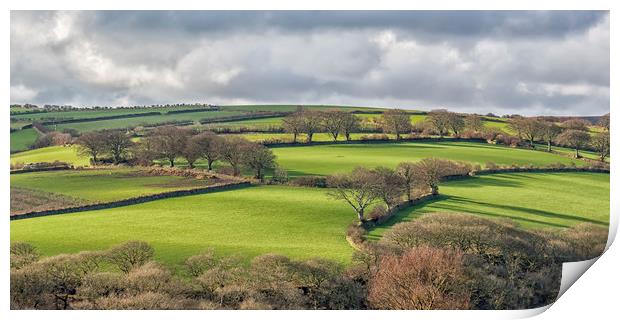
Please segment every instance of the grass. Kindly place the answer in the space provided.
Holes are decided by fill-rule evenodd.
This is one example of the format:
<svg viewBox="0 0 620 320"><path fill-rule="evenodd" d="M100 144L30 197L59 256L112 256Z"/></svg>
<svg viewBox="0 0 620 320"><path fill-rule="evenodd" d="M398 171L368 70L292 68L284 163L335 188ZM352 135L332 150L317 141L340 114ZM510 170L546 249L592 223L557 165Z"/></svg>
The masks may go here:
<svg viewBox="0 0 620 320"><path fill-rule="evenodd" d="M52 147L47 147L11 154L10 160L11 164L18 163L25 163L23 164L41 162L53 162L56 160L69 163L75 166L87 166L90 164L89 159L78 155L74 147L68 146L50 146Z"/></svg>
<svg viewBox="0 0 620 320"><path fill-rule="evenodd" d="M439 189L441 196L436 200L430 201L402 211L387 223L370 231L368 237L377 240L388 228L397 223L411 220L423 214L433 212L464 212L492 218L509 218L526 228L569 227L579 223L587 222L604 226L609 226L610 200L609 174L593 173L512 173L504 174L484 175L463 180L459 180L442 183Z"/></svg>
<svg viewBox="0 0 620 320"><path fill-rule="evenodd" d="M399 163L405 161L417 161L426 157L433 157L477 163L483 165L489 161L504 165L518 164L523 165L533 164L539 166L560 162L568 165L573 160L559 155L542 152L481 143L455 142L405 142L403 143L388 143L324 145L291 147L273 148L279 164L288 170L290 176L307 175L325 175L337 172L349 171L356 166L365 166L369 167L382 166L394 167ZM585 162L574 161L579 165Z"/></svg>
<svg viewBox="0 0 620 320"><path fill-rule="evenodd" d="M10 117L17 119L39 120L58 119L85 119L108 116L112 116L156 112L166 113L170 111L180 110L203 109L202 107L191 107L154 107L134 109L128 108L100 109L90 109L66 111L57 111L29 114L14 114Z"/></svg>
<svg viewBox="0 0 620 320"><path fill-rule="evenodd" d="M26 241L38 247L44 255L50 255L88 250L104 249L127 240L144 240L154 246L157 259L169 264L178 264L188 257L209 248L214 248L218 254L238 254L247 259L265 253L277 253L300 259L319 256L345 263L349 262L353 251L345 239L345 230L355 216L345 203L327 198L324 189L271 186L260 186L231 191L167 199L126 207L11 221L10 241Z"/></svg>
<svg viewBox="0 0 620 320"><path fill-rule="evenodd" d="M11 152L26 150L37 140L38 134L34 129L31 128L29 129L20 130L10 133L10 148Z"/></svg>
<svg viewBox="0 0 620 320"><path fill-rule="evenodd" d="M10 241L27 241L38 247L44 255L103 249L127 240L143 240L152 244L156 251L156 259L172 265L182 262L185 258L208 248L214 248L219 255L239 254L247 260L257 255L273 252L300 259L318 256L345 263L349 262L353 251L344 238L347 226L354 220L353 211L343 202L327 198L325 189L272 186L261 186L223 192L167 199L126 207L11 221ZM590 222L600 225L609 225L609 175L589 173L515 173L481 176L469 179L442 183L440 187L441 198L403 211L387 224L370 232L369 237L376 240L393 224L410 220L427 212L464 212L490 217L508 217L528 228L567 227L583 222Z"/></svg>
<svg viewBox="0 0 620 320"><path fill-rule="evenodd" d="M92 202L105 202L125 199L133 197L155 194L169 191L189 189L208 185L210 181L193 179L175 176L146 176L140 170L127 168L116 168L114 169L76 170L39 172L11 175L11 187L17 187L69 196Z"/></svg>
<svg viewBox="0 0 620 320"><path fill-rule="evenodd" d="M119 129L147 125L151 125L163 123L170 121L194 121L196 122L202 119L231 116L242 114L241 112L235 111L211 111L207 112L184 113L165 115L155 115L138 117L96 121L88 122L69 123L47 126L51 129L61 131L67 128L74 129L80 132L84 132L107 129Z"/></svg>

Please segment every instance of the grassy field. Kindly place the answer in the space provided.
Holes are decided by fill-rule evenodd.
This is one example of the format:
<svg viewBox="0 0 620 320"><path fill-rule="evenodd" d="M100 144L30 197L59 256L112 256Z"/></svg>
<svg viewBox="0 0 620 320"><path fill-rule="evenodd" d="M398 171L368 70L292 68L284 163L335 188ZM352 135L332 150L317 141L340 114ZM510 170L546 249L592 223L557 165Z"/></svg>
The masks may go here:
<svg viewBox="0 0 620 320"><path fill-rule="evenodd" d="M349 261L353 251L345 239L345 229L355 216L345 203L328 198L323 189L262 186L209 194L167 199L127 207L11 221L11 241L26 241L35 245L46 255L96 249L104 249L121 242L134 239L147 241L155 247L157 259L170 264L180 263L184 258L213 247L218 254L238 254L248 259L254 256L271 252L283 254L296 258L306 258L319 256L345 263Z"/></svg>
<svg viewBox="0 0 620 320"><path fill-rule="evenodd" d="M185 258L208 248L213 248L220 254L238 254L247 259L264 253L273 252L299 258L318 256L346 263L350 260L352 250L344 238L346 227L355 218L352 210L343 202L327 198L325 189L270 186L261 186L231 191L161 200L127 207L11 221L11 240L32 242L46 255L84 250L103 249L123 241L134 239L147 241L155 246L157 259L169 264L179 263ZM491 217L510 217L526 228L570 226L583 221L607 226L609 219L609 175L587 173L521 174L486 175L469 179L444 183L439 187L442 195L439 199L402 212L391 223L406 221L428 212L465 212ZM370 231L369 238L378 238L391 224Z"/></svg>
<svg viewBox="0 0 620 320"><path fill-rule="evenodd" d="M37 132L33 129L23 129L25 130L20 130L10 133L10 148L11 152L26 150L30 147L29 146L35 142L38 136Z"/></svg>
<svg viewBox="0 0 620 320"><path fill-rule="evenodd" d="M46 112L31 114L15 114L10 117L17 119L25 119L37 121L38 120L61 119L85 119L108 116L113 116L145 113L154 112L166 113L170 111L183 110L204 109L201 107L186 107L165 107L130 109L131 108L97 109L90 109L66 111L58 111Z"/></svg>
<svg viewBox="0 0 620 320"><path fill-rule="evenodd" d="M89 159L86 157L82 157L78 155L74 147L56 146L50 146L52 147L47 147L11 154L10 161L11 164L19 163L28 164L26 163L47 162L53 162L56 160L69 163L75 166L89 166Z"/></svg>
<svg viewBox="0 0 620 320"><path fill-rule="evenodd" d="M11 187L17 187L65 195L92 202L105 202L125 199L138 196L149 195L169 191L189 189L208 185L208 181L203 181L177 176L149 176L141 174L140 170L127 168L116 168L114 169L78 170L39 172L11 175L10 179Z"/></svg>
<svg viewBox="0 0 620 320"><path fill-rule="evenodd" d="M405 143L380 143L370 144L326 145L291 147L273 148L279 164L288 170L290 175L324 175L336 172L348 171L359 165L371 167L380 166L394 167L399 163L405 161L416 161L426 157L435 157L484 164L490 161L498 164L509 165L514 163L522 165L546 165L558 162L569 164L572 160L563 156L542 152L481 143L453 142L407 142ZM585 164L584 162L575 161L576 165Z"/></svg>
<svg viewBox="0 0 620 320"><path fill-rule="evenodd" d="M69 123L47 126L51 129L61 131L66 128L74 129L81 132L108 129L116 129L147 125L158 124L171 121L198 121L202 119L231 116L242 114L241 112L233 111L212 111L208 112L203 112L185 113L165 115L155 115L139 117L96 121L88 122Z"/></svg>
<svg viewBox="0 0 620 320"><path fill-rule="evenodd" d="M610 203L609 174L585 173L513 173L509 174L484 175L464 180L452 181L441 184L439 199L404 210L386 224L369 232L369 238L377 239L393 224L413 219L425 213L434 212L465 212L487 217L508 217L525 228L552 227L568 227L579 223L588 222L604 226L609 225Z"/></svg>

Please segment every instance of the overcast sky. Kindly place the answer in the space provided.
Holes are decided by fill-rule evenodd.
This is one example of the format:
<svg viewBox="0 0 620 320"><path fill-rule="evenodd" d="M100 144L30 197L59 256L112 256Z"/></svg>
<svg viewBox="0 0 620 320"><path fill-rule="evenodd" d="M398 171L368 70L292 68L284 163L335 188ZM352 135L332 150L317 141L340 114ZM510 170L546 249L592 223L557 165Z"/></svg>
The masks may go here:
<svg viewBox="0 0 620 320"><path fill-rule="evenodd" d="M274 103L297 104L337 104L421 109L446 108L454 111L535 114L578 115L599 115L609 111L610 79L609 16L607 12L582 11L578 12L448 12L374 12L352 11L330 12L245 12L207 11L173 12L149 11L114 12L110 11L38 12L12 11L11 16L11 103L68 104L76 106L105 105L109 106L200 102L220 104Z"/></svg>

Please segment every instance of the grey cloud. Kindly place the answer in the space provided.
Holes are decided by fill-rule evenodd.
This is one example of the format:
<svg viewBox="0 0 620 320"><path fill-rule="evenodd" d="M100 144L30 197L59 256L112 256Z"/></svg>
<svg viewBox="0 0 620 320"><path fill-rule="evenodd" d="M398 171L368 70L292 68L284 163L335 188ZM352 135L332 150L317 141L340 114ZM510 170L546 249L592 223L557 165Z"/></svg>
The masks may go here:
<svg viewBox="0 0 620 320"><path fill-rule="evenodd" d="M596 11L572 12L424 12L360 11L318 12L109 12L15 12L11 12L11 102L46 103L84 105L115 105L190 102L233 103L323 103L392 106L427 109L442 107L463 111L534 114L600 114L609 111L609 13Z"/></svg>

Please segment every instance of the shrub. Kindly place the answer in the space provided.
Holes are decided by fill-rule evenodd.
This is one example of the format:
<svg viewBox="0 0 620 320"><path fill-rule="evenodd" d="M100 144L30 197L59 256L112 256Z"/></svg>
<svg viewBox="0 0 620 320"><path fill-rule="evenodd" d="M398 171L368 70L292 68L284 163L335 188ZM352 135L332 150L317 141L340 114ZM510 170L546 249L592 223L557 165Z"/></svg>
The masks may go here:
<svg viewBox="0 0 620 320"><path fill-rule="evenodd" d="M361 141L389 141L390 139L388 135L384 134L370 134L366 135L362 135L360 138Z"/></svg>
<svg viewBox="0 0 620 320"><path fill-rule="evenodd" d="M15 242L11 243L10 250L10 267L13 268L18 269L30 264L38 260L39 258L39 253L34 246L28 243L22 242Z"/></svg>
<svg viewBox="0 0 620 320"><path fill-rule="evenodd" d="M192 277L197 277L203 273L207 270L216 266L217 262L213 250L209 250L200 254L189 257L185 262L185 266Z"/></svg>
<svg viewBox="0 0 620 320"><path fill-rule="evenodd" d="M281 184L289 182L288 181L288 171L280 166L276 166L272 177L272 182L275 183Z"/></svg>
<svg viewBox="0 0 620 320"><path fill-rule="evenodd" d="M148 292L156 292L169 294L172 296L177 296L184 292L188 291L187 287L181 282L179 278L173 277L169 270L153 262L148 262L131 270L126 277L127 291L132 294L138 294Z"/></svg>
<svg viewBox="0 0 620 320"><path fill-rule="evenodd" d="M377 273L370 279L368 296L368 300L371 307L379 309L469 309L469 292L466 285L468 280L463 265L463 256L461 252L445 249L441 249L424 246L410 249L400 257L396 256L387 256L382 259Z"/></svg>
<svg viewBox="0 0 620 320"><path fill-rule="evenodd" d="M383 205L377 205L368 213L368 217L372 220L377 220L386 216L391 212Z"/></svg>
<svg viewBox="0 0 620 320"><path fill-rule="evenodd" d="M130 241L112 248L108 251L107 256L108 260L126 274L134 268L142 265L149 261L154 256L154 250L150 245L145 242L139 241Z"/></svg>
<svg viewBox="0 0 620 320"><path fill-rule="evenodd" d="M314 187L323 188L327 187L327 178L322 176L302 176L294 178L290 182L290 184L297 186L308 187Z"/></svg>
<svg viewBox="0 0 620 320"><path fill-rule="evenodd" d="M187 309L197 308L191 301L185 299L181 299L161 293L151 292L146 292L141 294L133 296L111 296L98 299L96 303L97 309L114 310L164 310Z"/></svg>
<svg viewBox="0 0 620 320"><path fill-rule="evenodd" d="M86 275L83 279L81 285L77 290L77 296L88 301L93 302L97 299L104 297L119 295L125 290L126 285L124 276L122 274L109 272L103 272L101 273L95 273Z"/></svg>

